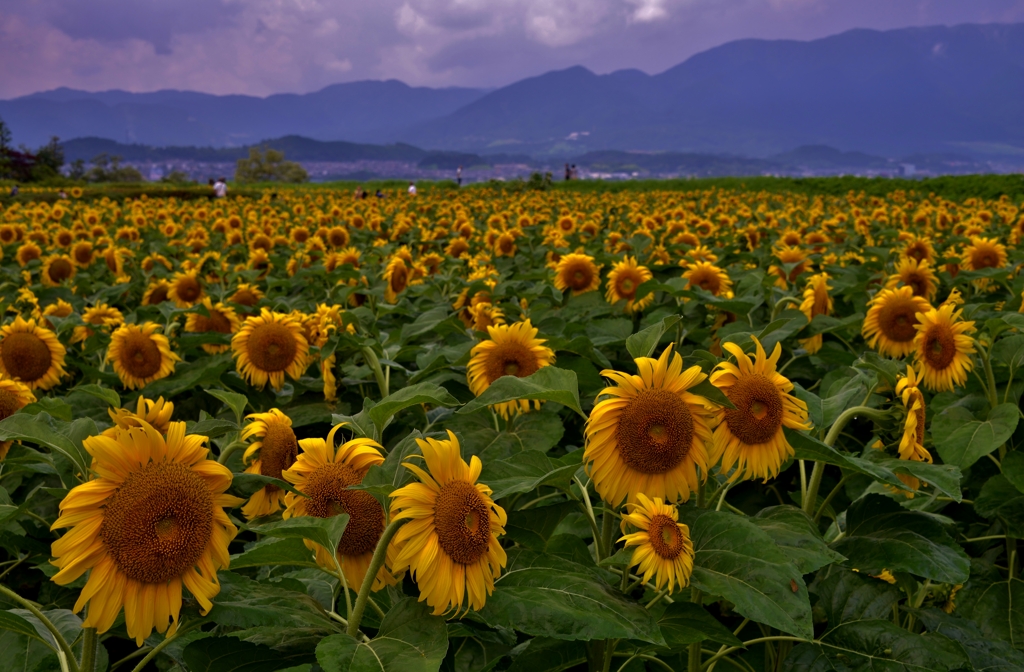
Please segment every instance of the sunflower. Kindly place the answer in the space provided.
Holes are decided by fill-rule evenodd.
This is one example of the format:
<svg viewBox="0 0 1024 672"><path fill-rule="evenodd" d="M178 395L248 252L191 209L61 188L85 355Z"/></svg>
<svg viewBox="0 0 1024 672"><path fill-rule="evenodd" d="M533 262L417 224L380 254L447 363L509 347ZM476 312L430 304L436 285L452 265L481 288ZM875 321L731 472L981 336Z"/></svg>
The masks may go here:
<svg viewBox="0 0 1024 672"><path fill-rule="evenodd" d="M801 248L786 246L780 246L774 253L780 265L770 265L769 273L777 276L775 285L783 289L787 289L789 284L797 279L808 267L806 254ZM792 270L786 271L784 265L792 265Z"/></svg>
<svg viewBox="0 0 1024 672"><path fill-rule="evenodd" d="M930 240L926 238L912 237L904 248L900 253L901 258L907 258L912 259L918 262L924 262L931 263L935 261L935 253L934 248Z"/></svg>
<svg viewBox="0 0 1024 672"><path fill-rule="evenodd" d="M698 261L693 264L683 273L682 277L688 281L687 289L699 288L712 294L717 297L722 295L731 293L732 283L725 271L712 263L704 261Z"/></svg>
<svg viewBox="0 0 1024 672"><path fill-rule="evenodd" d="M151 282L147 287L144 293L142 301L142 305L157 305L169 299L169 294L171 287L170 283L163 279L159 279Z"/></svg>
<svg viewBox="0 0 1024 672"><path fill-rule="evenodd" d="M286 374L294 380L298 379L306 369L308 358L308 342L303 333L302 324L293 316L275 312L263 308L260 314L247 318L240 329L231 340L238 373L251 384L261 390L269 381L274 390L279 390L283 387Z"/></svg>
<svg viewBox="0 0 1024 672"><path fill-rule="evenodd" d="M102 302L85 310L82 316L82 321L87 325L98 327L104 327L108 329L122 325L124 321L123 312ZM91 327L84 326L75 326L71 340L72 344L84 341L95 333Z"/></svg>
<svg viewBox="0 0 1024 672"><path fill-rule="evenodd" d="M42 255L42 251L39 246L32 242L26 242L17 249L16 258L20 266L24 266L33 260L40 259Z"/></svg>
<svg viewBox="0 0 1024 672"><path fill-rule="evenodd" d="M75 264L68 255L50 255L44 259L41 277L44 286L53 287L59 286L63 282L74 278L76 270Z"/></svg>
<svg viewBox="0 0 1024 672"><path fill-rule="evenodd" d="M35 320L25 320L18 315L13 323L0 327L0 373L24 384L31 390L48 390L58 384L61 377L66 374L64 363L66 351L53 332L37 324Z"/></svg>
<svg viewBox="0 0 1024 672"><path fill-rule="evenodd" d="M171 280L167 298L173 301L178 308L189 308L204 297L203 287L197 270L184 272L177 272Z"/></svg>
<svg viewBox="0 0 1024 672"><path fill-rule="evenodd" d="M250 284L240 283L234 292L228 300L233 303L249 308L255 307L256 305L264 296L263 292L256 286Z"/></svg>
<svg viewBox="0 0 1024 672"><path fill-rule="evenodd" d="M409 569L420 590L420 601L425 600L437 616L452 610L458 612L467 601L467 608L482 609L508 559L497 538L503 534L507 518L505 511L491 499L491 488L477 481L482 468L480 458L472 456L469 464L461 457L459 442L454 433L448 431L448 440L417 439L427 470L414 464L402 463L420 479L391 493L391 518L411 520L398 530L393 543L398 550L391 568L395 575Z"/></svg>
<svg viewBox="0 0 1024 672"><path fill-rule="evenodd" d="M108 409L108 414L115 425L102 432L107 436L116 437L118 430L141 426L142 423L146 423L162 434L166 434L169 429L175 404L160 397L156 400L147 399L140 395L137 400L135 412L127 408Z"/></svg>
<svg viewBox="0 0 1024 672"><path fill-rule="evenodd" d="M239 329L241 322L234 309L220 302L213 304L208 297L204 297L201 302L210 316L204 316L199 313L189 313L186 320L185 332L200 333L214 332L224 334L233 334ZM229 346L225 344L211 344L207 343L202 345L203 350L209 354L218 354L226 351Z"/></svg>
<svg viewBox="0 0 1024 672"><path fill-rule="evenodd" d="M932 308L927 300L921 296L915 294L912 286L904 286L897 289L883 289L872 298L862 328L862 334L869 347L877 349L880 354L890 357L904 357L915 350L914 342L917 332L918 319L916 314L926 312Z"/></svg>
<svg viewBox="0 0 1024 672"><path fill-rule="evenodd" d="M1007 264L1007 254L1006 247L994 238L972 237L970 246L966 247L963 251L961 259L961 266L967 271L976 271L988 268L1001 268Z"/></svg>
<svg viewBox="0 0 1024 672"><path fill-rule="evenodd" d="M545 345L546 340L536 338L538 331L528 319L511 325L497 325L486 327L490 338L473 346L467 368L468 385L475 396L480 396L495 381L504 376L528 377L543 367L551 365L554 361L554 352ZM518 400L498 404L494 407L506 420L515 412L529 412L530 400ZM539 409L540 401L533 401L534 405Z"/></svg>
<svg viewBox="0 0 1024 672"><path fill-rule="evenodd" d="M344 443L335 450L333 438L342 425L337 425L328 435L327 440L316 438L299 440L301 451L293 464L281 473L281 477L294 485L300 496L290 492L285 495L284 519L303 516L326 518L345 513L351 517L335 552L335 557L343 572L347 583L354 590L358 590L364 579L374 552L385 527L385 512L380 503L368 492L348 488L360 483L370 467L384 462L380 444L370 439L358 438ZM307 547L315 550L317 564L332 571L336 567L328 549L307 540ZM398 581L383 565L374 580L373 591ZM394 546L390 545L386 552L389 561L394 559Z"/></svg>
<svg viewBox="0 0 1024 672"><path fill-rule="evenodd" d="M282 471L291 467L295 462L298 452L298 443L289 417L276 408L272 408L269 412L250 415L246 417L251 421L242 432L241 439L246 440L254 437L258 440L251 443L245 453L243 459L248 465L244 473L260 474L280 479ZM268 484L253 494L242 509L242 513L249 519L270 515L280 510L283 491L275 485Z"/></svg>
<svg viewBox="0 0 1024 672"><path fill-rule="evenodd" d="M911 287L915 296L922 297L930 301L934 300L938 287L938 279L929 261L919 261L911 257L902 257L897 264L894 274L890 275L886 284L886 289L892 289L905 285Z"/></svg>
<svg viewBox="0 0 1024 672"><path fill-rule="evenodd" d="M829 293L831 287L827 284L830 277L826 272L811 276L803 293L803 300L800 305L800 309L810 322L817 315L830 315L833 308L833 300ZM800 340L800 344L810 355L818 352L822 346L823 338L821 334L815 334L809 338Z"/></svg>
<svg viewBox="0 0 1024 672"><path fill-rule="evenodd" d="M406 264L405 260L397 255L391 258L386 267L383 277L386 283L385 296L385 302L394 304L397 300L397 296L405 290L409 283L410 270Z"/></svg>
<svg viewBox="0 0 1024 672"><path fill-rule="evenodd" d="M140 646L153 630L170 634L176 631L184 585L198 602L204 616L213 607L211 600L221 590L216 571L229 565L228 545L238 531L223 509L241 504L238 498L224 494L233 480L230 470L207 457L206 437L185 434L185 422L171 423L166 438L148 424L118 431L115 436L87 437L82 444L92 457L91 470L97 477L72 489L60 504L60 515L51 529L72 528L52 545L53 564L60 569L52 578L58 585L67 586L89 570L89 576L74 607L75 613L90 605L82 627L95 627L101 634L111 627L123 607L128 635Z"/></svg>
<svg viewBox="0 0 1024 672"><path fill-rule="evenodd" d="M926 416L925 411L926 406L923 394L919 389L916 373L912 367L908 367L906 376L900 376L896 386L896 393L900 395L907 414L899 447L899 458L903 460L932 463L933 459L928 450L924 447L925 425ZM898 478L913 490L919 490L921 486L920 480L913 476L905 474L897 474Z"/></svg>
<svg viewBox="0 0 1024 672"><path fill-rule="evenodd" d="M668 346L657 360L645 357L635 359L639 376L607 369L601 374L614 383L601 392L586 424L585 433L586 446L583 458L587 471L602 499L615 507L625 500L634 502L639 492L669 501L688 500L708 471L707 445L711 439L716 407L706 399L687 391L707 378L696 365L684 371L682 357Z"/></svg>
<svg viewBox="0 0 1024 672"><path fill-rule="evenodd" d="M601 267L595 264L593 257L585 254L566 254L556 263L554 285L561 291L571 290L573 297L584 293L598 289L600 285L600 271Z"/></svg>
<svg viewBox="0 0 1024 672"><path fill-rule="evenodd" d="M948 302L938 307L916 314L918 321L914 343L917 374L927 388L933 392L952 391L955 386L963 385L967 377L967 373L973 369L973 359L969 356L975 352L973 335L975 331L974 322L961 320L962 310L956 310L954 303Z"/></svg>
<svg viewBox="0 0 1024 672"><path fill-rule="evenodd" d="M54 317L61 318L65 318L71 315L74 311L74 307L69 303L62 299L58 298L55 303L50 304L45 307L41 314L43 318ZM40 321L49 329L54 330L52 322L46 318Z"/></svg>
<svg viewBox="0 0 1024 672"><path fill-rule="evenodd" d="M0 420L4 420L14 414L27 405L36 402L36 398L29 387L22 383L0 374ZM5 458L13 441L0 441L0 461Z"/></svg>
<svg viewBox="0 0 1024 672"><path fill-rule="evenodd" d="M619 301L626 301L625 309L626 313L640 312L654 301L654 293L649 293L639 300L635 299L637 288L653 277L649 269L637 263L636 259L626 256L622 261L615 263L608 276L606 294L606 300L613 304Z"/></svg>
<svg viewBox="0 0 1024 672"><path fill-rule="evenodd" d="M759 340L753 337L756 347L756 357L752 360L736 343L726 343L723 347L736 357L737 363L723 362L711 373L711 382L727 396L736 408L730 409L722 408L719 412L720 423L713 434L711 463L721 462L723 473L737 467L730 480L775 477L782 465L794 452L783 433L783 427L809 430L807 404L790 394L794 385L775 369L782 351L780 342L776 344L772 355L768 358Z"/></svg>
<svg viewBox="0 0 1024 672"><path fill-rule="evenodd" d="M126 389L140 389L151 382L167 377L173 373L176 362L181 361L180 357L171 351L168 339L161 332L162 326L154 322L148 322L140 326L135 324L124 324L112 333L106 360L111 363Z"/></svg>
<svg viewBox="0 0 1024 672"><path fill-rule="evenodd" d="M678 509L673 505L664 503L660 497L650 499L642 493L637 493L637 501L626 505L629 513L623 516L621 527L624 534L628 524L638 529L637 533L625 534L619 541L625 541L625 548L636 547L632 555L629 566L638 566L638 574L642 572L642 583L647 585L654 577L656 590L661 591L664 587L671 594L677 586L681 589L687 587L693 568L694 550L688 526L678 522Z"/></svg>

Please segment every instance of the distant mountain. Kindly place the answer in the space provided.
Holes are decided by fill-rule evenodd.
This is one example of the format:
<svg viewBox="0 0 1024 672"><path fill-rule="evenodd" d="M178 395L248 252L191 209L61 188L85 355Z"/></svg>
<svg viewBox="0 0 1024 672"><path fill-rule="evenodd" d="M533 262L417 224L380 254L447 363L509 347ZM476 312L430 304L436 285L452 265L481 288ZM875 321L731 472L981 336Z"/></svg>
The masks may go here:
<svg viewBox="0 0 1024 672"><path fill-rule="evenodd" d="M263 98L237 95L221 96L185 91L167 90L140 94L118 91L92 93L63 88L0 102L0 116L11 127L15 142L35 146L45 143L52 134L65 138L93 136L122 142L161 146L239 146L294 133L318 140L378 141L397 130L448 114L486 94L484 90L461 88L434 89L410 86L395 80L336 84L310 94L281 94Z"/></svg>
<svg viewBox="0 0 1024 672"><path fill-rule="evenodd" d="M497 90L412 88L398 81L342 83L308 95L222 96L176 91L135 94L118 91L91 93L62 89L0 102L0 115L13 130L15 141L38 147L53 134L66 138L89 136L150 145L240 146L292 134L314 139L358 143L402 143L452 152L521 154L551 157L577 156L595 150L632 150L703 154L732 154L768 158L801 146L826 146L888 158L913 154L1000 155L1024 157L1024 23L876 30L860 29L813 41L740 40L697 54L674 68L653 76L632 69L599 76L580 66L525 79ZM839 158L863 169L864 158L851 155ZM802 160L834 162L835 157L807 155Z"/></svg>

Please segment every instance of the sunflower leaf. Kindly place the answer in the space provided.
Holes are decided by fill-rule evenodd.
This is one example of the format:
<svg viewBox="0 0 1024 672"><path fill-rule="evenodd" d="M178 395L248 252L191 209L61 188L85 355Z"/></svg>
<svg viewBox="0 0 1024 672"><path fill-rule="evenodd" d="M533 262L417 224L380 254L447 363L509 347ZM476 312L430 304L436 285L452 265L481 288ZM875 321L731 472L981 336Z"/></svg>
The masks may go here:
<svg viewBox="0 0 1024 672"><path fill-rule="evenodd" d="M294 565L310 567L316 567L313 554L304 544L302 539L296 538L285 539L272 537L267 538L250 544L243 553L232 556L230 566L232 570L249 567L281 565Z"/></svg>
<svg viewBox="0 0 1024 672"><path fill-rule="evenodd" d="M115 408L121 407L121 401L120 397L114 390L94 384L76 386L72 391L82 392L105 401L110 407Z"/></svg>
<svg viewBox="0 0 1024 672"><path fill-rule="evenodd" d="M447 407L459 405L459 401L445 389L433 383L419 383L402 389L386 397L369 409L368 414L369 418L378 429L378 433L382 433L385 427L389 424L392 417L400 411L412 406L423 404L430 404Z"/></svg>
<svg viewBox="0 0 1024 672"><path fill-rule="evenodd" d="M226 404L233 412L239 425L241 424L245 409L249 402L248 398L244 395L237 393L222 390L212 389L207 389L206 392L210 395Z"/></svg>
<svg viewBox="0 0 1024 672"><path fill-rule="evenodd" d="M556 402L568 407L582 417L587 418L580 406L577 378L575 372L550 366L540 369L530 376L522 378L511 376L505 376L497 379L479 396L458 410L459 414L471 413L486 406L517 400L539 400Z"/></svg>
<svg viewBox="0 0 1024 672"><path fill-rule="evenodd" d="M260 474L248 473L234 473L231 487L232 491L239 496L247 498L265 486L272 485L297 495L304 496L289 483L284 480Z"/></svg>
<svg viewBox="0 0 1024 672"><path fill-rule="evenodd" d="M259 534L283 539L293 538L308 539L317 543L326 549L335 549L340 542L349 520L348 514L343 513L327 518L320 518L312 516L303 516L261 525L250 525L248 529Z"/></svg>
<svg viewBox="0 0 1024 672"><path fill-rule="evenodd" d="M87 436L98 433L94 422L90 419L80 419L73 423L67 423L56 420L46 413L31 415L23 413L16 413L0 422L0 441L13 440L25 441L54 451L68 459L72 464L75 472L68 477L85 481L92 458L81 445L81 440L76 440L82 432L90 429L87 425L91 425L91 432ZM65 483L68 488L73 484Z"/></svg>
<svg viewBox="0 0 1024 672"><path fill-rule="evenodd" d="M776 544L792 561L803 574L808 574L830 564L846 559L828 547L818 531L817 525L802 510L792 506L781 505L763 509L748 520L768 534Z"/></svg>
<svg viewBox="0 0 1024 672"><path fill-rule="evenodd" d="M265 645L248 642L232 636L206 637L189 643L183 650L183 658L191 672L272 672L316 661L315 657L308 652L298 651L282 651Z"/></svg>
<svg viewBox="0 0 1024 672"><path fill-rule="evenodd" d="M552 459L540 452L531 450L523 452L508 460L490 461L485 463L479 481L491 487L493 491L492 497L496 500L511 494L531 491L541 486L551 486L564 490L568 490L572 477L580 466L582 451L575 451L560 459Z"/></svg>
<svg viewBox="0 0 1024 672"><path fill-rule="evenodd" d="M1020 418L1020 411L1015 403L1004 403L991 409L985 421L977 420L966 408L955 406L947 409L933 418L931 425L931 434L937 450L945 463L956 465L962 470L971 466L978 460L994 451L1012 436Z"/></svg>
<svg viewBox="0 0 1024 672"><path fill-rule="evenodd" d="M659 322L630 336L626 340L626 348L633 358L649 357L653 354L663 335L680 321L681 315L669 315Z"/></svg>

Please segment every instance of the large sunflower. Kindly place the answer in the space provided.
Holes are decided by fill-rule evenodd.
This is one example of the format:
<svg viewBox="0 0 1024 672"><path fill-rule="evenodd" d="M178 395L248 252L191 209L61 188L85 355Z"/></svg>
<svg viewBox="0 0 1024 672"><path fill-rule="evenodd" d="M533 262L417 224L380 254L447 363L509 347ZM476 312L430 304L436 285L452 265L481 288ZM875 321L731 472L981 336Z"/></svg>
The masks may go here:
<svg viewBox="0 0 1024 672"><path fill-rule="evenodd" d="M417 439L426 467L425 471L415 464L403 463L420 479L392 492L391 519L410 519L398 530L393 543L399 552L391 566L394 573L410 570L420 589L420 601L426 600L435 615L462 608L464 603L474 610L482 609L508 559L497 538L503 534L507 518L505 511L491 499L491 488L477 481L483 465L475 455L468 464L462 459L457 437L449 430L447 440Z"/></svg>
<svg viewBox="0 0 1024 672"><path fill-rule="evenodd" d="M0 372L8 377L23 383L31 390L47 390L58 384L61 377L65 375L64 362L66 351L53 332L37 324L35 320L25 320L19 316L12 323L0 328Z"/></svg>
<svg viewBox="0 0 1024 672"><path fill-rule="evenodd" d="M385 527L384 509L378 501L366 491L348 489L353 485L359 484L371 466L382 463L381 446L371 439L359 438L344 443L335 450L333 438L342 425L337 425L329 434L327 440L316 438L299 440L301 451L291 467L281 472L282 478L293 484L302 496L290 492L285 495L284 518L307 516L326 518L345 513L351 516L334 555L344 573L346 581L353 590L358 590L364 579L374 552ZM315 550L317 564L330 570L336 569L329 550L307 540L306 546ZM383 565L374 580L373 591L397 582L395 578ZM393 558L393 549L389 546L387 561Z"/></svg>
<svg viewBox="0 0 1024 672"><path fill-rule="evenodd" d="M635 299L637 289L646 281L650 280L653 276L647 267L638 264L635 258L626 256L622 261L615 263L608 276L606 294L606 300L613 304L619 301L625 301L625 311L629 313L641 311L654 301L654 293L649 293L639 300Z"/></svg>
<svg viewBox="0 0 1024 672"><path fill-rule="evenodd" d="M0 375L0 420L4 420L29 404L35 402L36 398L29 387L22 383ZM0 461L5 458L13 441L0 441Z"/></svg>
<svg viewBox="0 0 1024 672"><path fill-rule="evenodd" d="M894 272L887 280L886 289L893 289L899 286L904 285L911 287L915 296L922 297L930 301L934 300L938 287L938 279L929 261L919 261L911 257L902 257L897 264Z"/></svg>
<svg viewBox="0 0 1024 672"><path fill-rule="evenodd" d="M308 342L304 335L301 322L293 316L275 312L263 308L260 314L247 318L232 340L232 348L239 374L255 387L261 389L269 382L276 391L283 387L286 374L294 380L299 378L306 369L308 357Z"/></svg>
<svg viewBox="0 0 1024 672"><path fill-rule="evenodd" d="M725 271L712 263L705 261L697 261L689 266L681 276L688 281L687 290L697 287L712 294L717 297L732 292L732 283Z"/></svg>
<svg viewBox="0 0 1024 672"><path fill-rule="evenodd" d="M972 237L970 245L963 250L961 262L963 268L969 271L975 271L987 268L1001 268L1007 264L1007 254L1006 247L995 238Z"/></svg>
<svg viewBox="0 0 1024 672"><path fill-rule="evenodd" d="M562 256L556 265L554 283L556 288L563 292L569 290L575 296L598 289L600 285L600 271L601 267L595 264L593 257L585 254L574 253Z"/></svg>
<svg viewBox="0 0 1024 672"><path fill-rule="evenodd" d="M827 285L830 277L827 273L822 273L811 276L803 293L803 300L800 305L800 309L810 322L817 315L830 315L833 308L833 300L829 293L831 286ZM800 340L801 346L811 354L817 353L822 348L823 338L821 334L815 334L809 338Z"/></svg>
<svg viewBox="0 0 1024 672"><path fill-rule="evenodd" d="M242 432L241 440L256 438L246 450L243 459L249 464L244 473L260 474L280 479L282 472L294 464L298 455L298 443L291 425L291 419L278 409L272 408L269 412L253 414L246 417L251 421ZM247 519L270 515L280 510L284 492L277 486L268 484L253 494L241 510Z"/></svg>
<svg viewBox="0 0 1024 672"><path fill-rule="evenodd" d="M642 357L635 360L638 376L607 369L601 373L615 384L600 393L585 428L586 447L583 460L601 498L615 507L624 500L634 501L640 492L669 501L686 500L708 473L707 444L711 441L716 407L703 397L693 394L687 390L707 379L697 365L683 371L683 358L668 346L658 359Z"/></svg>
<svg viewBox="0 0 1024 672"><path fill-rule="evenodd" d="M973 369L973 360L970 355L976 352L972 335L975 331L974 322L961 320L962 310L956 310L954 303L948 302L938 307L917 314L918 324L914 342L916 367L918 375L928 389L934 392L951 391L966 381L967 373Z"/></svg>
<svg viewBox="0 0 1024 672"><path fill-rule="evenodd" d="M550 365L555 361L554 352L544 344L546 340L536 338L538 331L528 320L508 325L496 325L486 327L491 339L482 341L473 347L467 369L468 384L474 395L479 396L495 381L504 376L527 377L543 367ZM496 404L495 408L506 420L513 412L528 412L531 405L527 399ZM541 404L535 400L534 404L538 409Z"/></svg>
<svg viewBox="0 0 1024 672"><path fill-rule="evenodd" d="M52 578L58 585L68 585L89 570L89 576L73 609L77 612L89 604L83 626L107 632L123 607L127 632L140 646L153 630L171 633L177 628L183 585L196 598L204 615L213 607L211 600L220 591L217 570L229 565L228 545L238 531L223 509L241 504L241 499L224 494L233 479L230 470L207 457L206 436L185 436L185 422L171 423L166 438L148 424L118 431L116 435L87 437L82 444L92 457L91 469L96 478L71 490L60 504L60 515L51 529L72 528L52 545L53 564L60 569Z"/></svg>
<svg viewBox="0 0 1024 672"><path fill-rule="evenodd" d="M809 430L807 404L790 394L794 385L775 369L781 353L781 344L777 343L771 356L767 357L761 344L755 337L756 354L753 360L736 343L726 343L723 347L736 357L737 363L725 362L719 364L711 375L711 382L729 398L736 409L722 408L719 412L720 422L713 435L711 463L721 462L723 473L737 467L730 480L761 478L765 480L778 474L782 465L794 452L783 433L783 427Z"/></svg>
<svg viewBox="0 0 1024 672"><path fill-rule="evenodd" d="M44 286L53 287L59 286L62 282L70 280L74 278L76 271L76 267L72 259L67 255L55 255L48 256L44 259L41 277Z"/></svg>
<svg viewBox="0 0 1024 672"><path fill-rule="evenodd" d="M208 297L203 297L202 304L206 309L209 316L204 316L198 313L189 313L186 320L185 332L200 333L214 332L228 335L236 332L242 323L234 309L221 302L213 304ZM211 344L207 343L202 345L203 350L209 354L218 354L226 351L229 346L225 344Z"/></svg>
<svg viewBox="0 0 1024 672"><path fill-rule="evenodd" d="M140 389L149 383L166 377L174 372L175 362L181 361L179 356L171 351L168 339L161 332L162 326L153 322L148 322L143 325L129 324L123 325L113 332L106 357L127 389Z"/></svg>
<svg viewBox="0 0 1024 672"><path fill-rule="evenodd" d="M871 300L862 328L862 334L869 347L877 349L880 354L890 357L904 357L915 350L914 342L917 332L918 319L916 314L927 312L932 307L924 297L916 294L911 286L903 286L896 289L882 289Z"/></svg>
<svg viewBox="0 0 1024 672"><path fill-rule="evenodd" d="M637 501L626 505L630 512L622 517L621 529L625 533L628 525L638 528L637 532L626 534L619 541L625 541L625 548L636 547L632 555L629 567L638 566L638 574L642 574L642 582L647 585L653 577L656 589L660 591L665 587L671 594L677 586L681 589L687 587L693 568L694 550L688 526L678 522L678 509L673 505L667 504L657 497L650 499L642 493L637 493Z"/></svg>

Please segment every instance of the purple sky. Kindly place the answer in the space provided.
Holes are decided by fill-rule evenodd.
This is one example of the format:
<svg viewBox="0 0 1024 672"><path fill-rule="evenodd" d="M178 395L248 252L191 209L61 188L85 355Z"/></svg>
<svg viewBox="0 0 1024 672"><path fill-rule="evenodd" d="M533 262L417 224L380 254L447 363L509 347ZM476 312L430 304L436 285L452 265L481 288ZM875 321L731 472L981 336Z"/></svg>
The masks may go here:
<svg viewBox="0 0 1024 672"><path fill-rule="evenodd" d="M119 88L138 92L169 88L260 95L282 92L308 92L336 82L396 78L417 86L500 86L531 75L579 64L601 73L629 67L658 73L701 51L741 37L813 39L857 27L885 29L919 25L1024 21L1024 0L369 0L11 0L0 4L0 99L63 86L91 90Z"/></svg>

